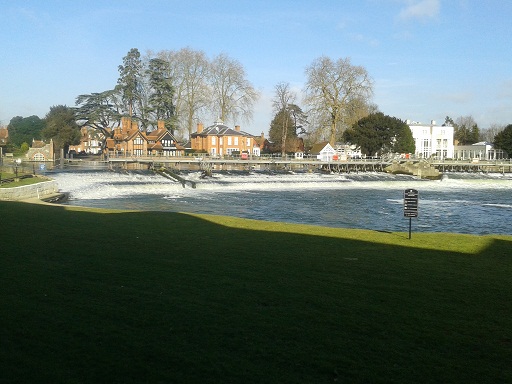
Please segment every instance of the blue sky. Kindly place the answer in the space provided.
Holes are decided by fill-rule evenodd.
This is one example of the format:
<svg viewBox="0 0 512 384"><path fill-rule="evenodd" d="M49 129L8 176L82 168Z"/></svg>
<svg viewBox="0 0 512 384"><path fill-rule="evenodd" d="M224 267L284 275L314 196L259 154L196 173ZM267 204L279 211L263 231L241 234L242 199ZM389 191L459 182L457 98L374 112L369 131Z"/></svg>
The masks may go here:
<svg viewBox="0 0 512 384"><path fill-rule="evenodd" d="M36 115L43 118L53 104L73 106L77 95L113 89L118 79L118 66L131 48L138 48L142 55L148 51L177 50L187 47L205 52L210 59L221 52L241 62L249 80L261 94L252 122L242 124L242 129L254 134L267 133L273 115L271 103L276 83L287 82L300 94L306 80L303 70L323 54L334 60L349 57L353 65L364 66L374 81L374 101L383 113L403 119L443 122L446 115L453 117L472 115L482 129L494 124L512 124L512 2L503 0L366 0L346 1L336 0L296 1L280 0L223 1L125 0L116 1L78 0L0 0L0 125L7 125L12 117Z"/></svg>

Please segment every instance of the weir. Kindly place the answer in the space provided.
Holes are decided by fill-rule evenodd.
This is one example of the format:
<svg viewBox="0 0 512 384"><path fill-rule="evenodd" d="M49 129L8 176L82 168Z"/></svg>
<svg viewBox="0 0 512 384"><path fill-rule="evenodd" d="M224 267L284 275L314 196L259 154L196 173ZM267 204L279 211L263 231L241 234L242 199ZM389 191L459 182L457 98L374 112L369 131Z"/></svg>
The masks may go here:
<svg viewBox="0 0 512 384"><path fill-rule="evenodd" d="M103 162L111 168L120 167L125 169L150 168L156 169L161 168L170 169L197 170L209 175L216 170L245 170L249 171L254 169L267 170L300 170L345 173L372 172L403 173L425 178L436 178L444 173L455 172L486 173L512 173L512 159L487 161L483 160L446 160L402 159L393 160L377 159L358 159L323 161L315 159L302 159L271 157L253 157L248 159L232 158L215 158L207 156L201 157L166 157L162 156L142 157L115 157L111 156ZM67 165L80 165L72 159L66 159Z"/></svg>

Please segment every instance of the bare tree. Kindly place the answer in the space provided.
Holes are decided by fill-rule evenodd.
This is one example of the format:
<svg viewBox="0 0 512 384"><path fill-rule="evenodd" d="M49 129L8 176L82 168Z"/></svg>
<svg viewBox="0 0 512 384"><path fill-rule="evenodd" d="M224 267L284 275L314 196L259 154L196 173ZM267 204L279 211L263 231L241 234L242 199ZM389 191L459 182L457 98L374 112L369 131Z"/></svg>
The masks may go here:
<svg viewBox="0 0 512 384"><path fill-rule="evenodd" d="M189 137L192 134L194 126L194 120L199 119L200 113L208 106L210 99L210 89L207 82L208 78L208 74L209 64L205 54L201 51L194 51L186 48L181 50L177 54L177 58L180 63L180 70L182 91L181 98L181 113L185 121Z"/></svg>
<svg viewBox="0 0 512 384"><path fill-rule="evenodd" d="M506 125L498 124L491 124L488 128L482 129L481 128L480 135L480 140L483 141L490 143L493 143L494 141L495 136L499 133L504 130L505 126Z"/></svg>
<svg viewBox="0 0 512 384"><path fill-rule="evenodd" d="M252 118L253 106L260 95L246 78L245 70L240 63L224 54L220 54L213 59L210 66L210 83L212 91L213 112L224 121L232 120L236 122L239 118L244 121L248 121Z"/></svg>
<svg viewBox="0 0 512 384"><path fill-rule="evenodd" d="M364 67L351 65L349 58L339 59L335 62L324 56L314 61L306 70L307 81L304 93L305 97L304 102L310 107L309 114L313 115L316 122L322 126L324 124L328 125L329 140L333 145L344 129L352 124L357 115L352 113L351 107L357 102L367 103L373 94L373 81Z"/></svg>
<svg viewBox="0 0 512 384"><path fill-rule="evenodd" d="M280 113L281 119L282 121L280 125L282 129L281 136L281 151L283 157L286 153L286 139L288 135L289 124L291 111L290 112L291 105L295 103L296 97L295 93L291 92L289 83L281 82L275 86L275 95L272 101L273 109L276 114Z"/></svg>
<svg viewBox="0 0 512 384"><path fill-rule="evenodd" d="M203 51L196 51L189 48L184 48L178 51L163 51L156 54L159 58L169 63L169 76L172 80L174 92L173 98L176 109L176 118L178 127L187 132L189 137L193 130L195 121L200 120L201 115L210 103L210 89L208 84L209 64L208 59Z"/></svg>

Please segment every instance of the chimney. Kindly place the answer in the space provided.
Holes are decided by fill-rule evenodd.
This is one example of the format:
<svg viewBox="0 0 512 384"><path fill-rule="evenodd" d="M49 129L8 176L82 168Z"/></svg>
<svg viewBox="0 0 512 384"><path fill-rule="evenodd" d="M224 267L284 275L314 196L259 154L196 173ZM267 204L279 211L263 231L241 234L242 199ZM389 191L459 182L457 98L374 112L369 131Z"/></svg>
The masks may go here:
<svg viewBox="0 0 512 384"><path fill-rule="evenodd" d="M265 140L264 133L263 131L261 134L261 138L263 142Z"/></svg>
<svg viewBox="0 0 512 384"><path fill-rule="evenodd" d="M235 126L235 131L240 132L240 126L238 125Z"/></svg>
<svg viewBox="0 0 512 384"><path fill-rule="evenodd" d="M198 134L202 133L203 129L203 123L198 123L197 126L197 132Z"/></svg>
<svg viewBox="0 0 512 384"><path fill-rule="evenodd" d="M157 129L165 129L165 122L161 120L158 120L157 125Z"/></svg>
<svg viewBox="0 0 512 384"><path fill-rule="evenodd" d="M435 126L436 125L436 121L435 120L431 120L431 125Z"/></svg>
<svg viewBox="0 0 512 384"><path fill-rule="evenodd" d="M124 132L128 131L130 123L130 119L127 117L122 117L121 120L121 131Z"/></svg>

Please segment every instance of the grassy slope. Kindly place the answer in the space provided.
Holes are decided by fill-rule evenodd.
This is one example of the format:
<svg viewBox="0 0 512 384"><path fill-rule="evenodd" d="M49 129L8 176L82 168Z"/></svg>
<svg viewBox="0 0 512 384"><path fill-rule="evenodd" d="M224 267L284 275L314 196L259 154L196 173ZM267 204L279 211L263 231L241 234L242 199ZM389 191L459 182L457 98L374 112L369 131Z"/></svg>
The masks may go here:
<svg viewBox="0 0 512 384"><path fill-rule="evenodd" d="M370 383L512 382L512 268L511 236L486 237L444 234L402 234L260 222L231 218L168 213L101 211L7 202L0 202L1 233L0 278L2 285L0 300L0 371L7 382L111 382L312 383L331 382Z"/></svg>

